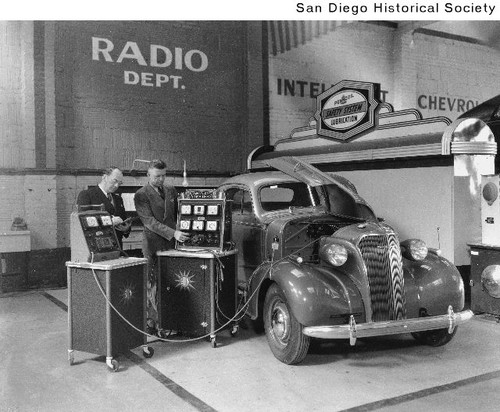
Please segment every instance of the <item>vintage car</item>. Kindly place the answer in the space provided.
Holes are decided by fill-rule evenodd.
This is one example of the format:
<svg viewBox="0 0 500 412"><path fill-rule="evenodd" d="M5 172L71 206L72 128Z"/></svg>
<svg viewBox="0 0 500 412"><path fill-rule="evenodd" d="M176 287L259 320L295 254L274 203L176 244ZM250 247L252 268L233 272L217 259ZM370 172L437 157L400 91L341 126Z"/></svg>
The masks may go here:
<svg viewBox="0 0 500 412"><path fill-rule="evenodd" d="M246 313L254 320L262 319L269 346L277 359L286 364L297 364L305 358L312 338L329 339L349 339L352 346L357 338L406 333L410 333L420 342L434 346L445 345L455 335L458 325L474 316L470 310L464 310L464 284L456 267L442 256L439 250L428 249L422 240L412 239L401 241L393 229L381 220L361 197L352 183L339 176L327 174L293 157L274 159L268 164L278 170L243 174L230 178L219 187L232 204L232 238L238 251L238 280L246 300Z"/></svg>

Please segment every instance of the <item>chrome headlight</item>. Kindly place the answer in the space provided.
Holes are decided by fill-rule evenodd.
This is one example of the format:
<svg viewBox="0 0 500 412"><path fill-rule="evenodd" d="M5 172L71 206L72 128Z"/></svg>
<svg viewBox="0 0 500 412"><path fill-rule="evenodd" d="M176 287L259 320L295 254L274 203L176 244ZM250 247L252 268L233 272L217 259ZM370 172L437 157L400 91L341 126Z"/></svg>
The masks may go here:
<svg viewBox="0 0 500 412"><path fill-rule="evenodd" d="M344 246L333 243L328 243L323 245L320 249L319 254L322 259L328 262L334 266L341 266L347 261L348 255L347 249Z"/></svg>
<svg viewBox="0 0 500 412"><path fill-rule="evenodd" d="M427 257L428 249L424 241L417 239L410 239L401 243L403 255L408 259L419 261L423 260Z"/></svg>

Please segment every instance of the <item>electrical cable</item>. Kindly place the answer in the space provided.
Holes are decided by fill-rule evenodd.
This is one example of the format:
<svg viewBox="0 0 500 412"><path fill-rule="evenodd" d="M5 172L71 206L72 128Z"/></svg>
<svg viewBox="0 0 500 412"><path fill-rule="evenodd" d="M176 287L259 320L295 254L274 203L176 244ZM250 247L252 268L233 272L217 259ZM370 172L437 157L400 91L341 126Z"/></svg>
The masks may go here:
<svg viewBox="0 0 500 412"><path fill-rule="evenodd" d="M157 341L162 341L176 343L184 343L196 341L205 339L210 337L216 333L224 329L231 324L239 313L239 312L229 321L212 332L195 338L183 339L168 339L149 334L138 328L134 325L120 313L118 309L113 305L106 295L104 289L100 283L94 268L91 268L94 278L99 289L105 300L121 319L125 322L136 331L148 337L153 338ZM94 256L92 251L92 258L90 263L93 263ZM258 289L255 290L254 295L255 293ZM263 278L261 282L265 279ZM241 310L246 306L245 305Z"/></svg>
<svg viewBox="0 0 500 412"><path fill-rule="evenodd" d="M261 286L263 282L266 278L264 275L250 297L246 301L245 303L236 313L230 320L232 323L238 314L239 315L248 305L251 302L257 291L259 291ZM271 256L270 266L268 271L270 280L272 277L272 273L275 265L283 261L294 254L290 254L285 256L276 261L274 259L275 250L273 248ZM319 240L315 239L302 247L296 250L295 252L299 252L302 250L307 248ZM249 285L250 285L254 277L258 273L255 270L250 277L247 286L247 290ZM242 319L246 314L244 311L242 315L238 320L238 321ZM221 310L221 312L226 319L229 319L228 317L224 315Z"/></svg>
<svg viewBox="0 0 500 412"><path fill-rule="evenodd" d="M212 332L195 338L183 339L168 339L149 334L138 328L134 325L120 313L118 309L114 306L106 295L106 293L100 282L94 269L95 268L91 268L95 281L99 289L105 300L116 313L119 317L136 331L148 337L153 338L157 341L161 341L175 343L186 343L206 339L223 330L237 319L239 322L245 315L244 311L259 290L266 277L263 276L254 291L241 308L224 324ZM269 277L270 279L275 265L288 258L291 254L283 257L276 261L274 261L274 254L275 250L273 249L271 256L269 271ZM311 242L296 250L297 253L315 243L319 239L316 239ZM218 258L213 250L199 250L195 252L210 253ZM91 251L91 264L93 263L94 253ZM255 271L249 279L249 285L251 281L256 273ZM242 313L243 313L239 319L238 316Z"/></svg>

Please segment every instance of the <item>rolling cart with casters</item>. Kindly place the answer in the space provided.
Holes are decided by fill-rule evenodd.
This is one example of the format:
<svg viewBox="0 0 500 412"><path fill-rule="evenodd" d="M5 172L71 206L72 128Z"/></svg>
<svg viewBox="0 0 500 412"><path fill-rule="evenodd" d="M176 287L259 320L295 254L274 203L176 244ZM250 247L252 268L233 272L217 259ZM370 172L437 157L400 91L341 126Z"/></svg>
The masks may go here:
<svg viewBox="0 0 500 412"><path fill-rule="evenodd" d="M146 265L147 259L128 257L108 260L93 263L87 262L66 262L68 281L68 317L69 339L68 358L71 366L74 362L74 350L82 351L106 356L106 364L113 371L117 371L120 366L115 356L128 350L142 345L144 357L149 358L153 356L154 350L147 346L147 338L143 331L145 326L146 284Z"/></svg>
<svg viewBox="0 0 500 412"><path fill-rule="evenodd" d="M237 310L237 293L236 268L237 250L223 251L168 250L157 252L159 267L159 304L160 324L163 329L176 331L186 336L193 337L207 336L213 348L217 346L217 331L229 328L231 336L235 335L239 328L237 322L233 320Z"/></svg>

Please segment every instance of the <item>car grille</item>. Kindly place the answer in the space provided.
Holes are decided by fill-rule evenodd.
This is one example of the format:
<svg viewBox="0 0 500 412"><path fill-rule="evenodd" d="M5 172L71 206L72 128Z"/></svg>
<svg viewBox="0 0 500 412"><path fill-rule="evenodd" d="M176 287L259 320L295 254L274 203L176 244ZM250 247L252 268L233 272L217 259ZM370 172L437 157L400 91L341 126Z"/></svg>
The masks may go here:
<svg viewBox="0 0 500 412"><path fill-rule="evenodd" d="M372 321L376 321L397 320L406 318L405 307L405 302L404 283L401 252L398 239L393 233L388 235L369 235L362 238L358 245L367 270L371 298L372 316Z"/></svg>

